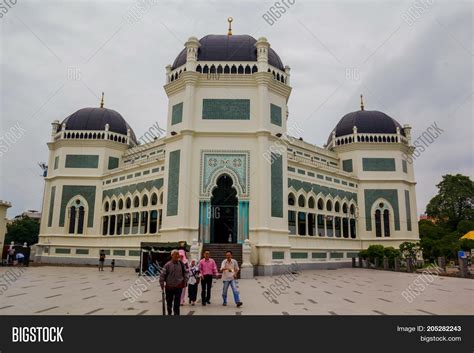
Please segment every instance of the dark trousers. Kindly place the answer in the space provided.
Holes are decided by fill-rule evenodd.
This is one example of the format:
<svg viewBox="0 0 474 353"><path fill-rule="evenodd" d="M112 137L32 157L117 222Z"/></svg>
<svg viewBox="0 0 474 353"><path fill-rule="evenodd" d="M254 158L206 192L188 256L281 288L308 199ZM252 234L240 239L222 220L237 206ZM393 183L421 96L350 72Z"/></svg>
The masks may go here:
<svg viewBox="0 0 474 353"><path fill-rule="evenodd" d="M197 298L198 284L189 284L188 287L188 295L189 299L191 302L195 302Z"/></svg>
<svg viewBox="0 0 474 353"><path fill-rule="evenodd" d="M202 279L201 280L201 295L202 303L205 303L210 301L211 295L211 290L213 278L212 275L204 275Z"/></svg>
<svg viewBox="0 0 474 353"><path fill-rule="evenodd" d="M173 310L175 316L176 315L180 315L180 301L182 292L182 288L175 288L171 289L167 288L165 291L168 315L171 315Z"/></svg>

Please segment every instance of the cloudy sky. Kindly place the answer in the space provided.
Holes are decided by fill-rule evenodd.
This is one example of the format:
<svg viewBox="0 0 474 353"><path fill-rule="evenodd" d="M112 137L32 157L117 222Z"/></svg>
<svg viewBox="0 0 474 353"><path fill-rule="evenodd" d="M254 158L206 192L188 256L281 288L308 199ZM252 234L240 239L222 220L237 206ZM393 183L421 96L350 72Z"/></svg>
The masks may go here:
<svg viewBox="0 0 474 353"><path fill-rule="evenodd" d="M249 34L255 37L265 36L291 70L292 95L289 102L290 122L300 125L303 139L319 145L324 144L330 131L344 114L359 109L359 94L364 93L366 110L382 110L400 122L412 124L414 139L435 122L444 132L415 162L418 212L422 214L443 174L460 173L473 176L472 55L473 15L472 2L429 0L403 1L318 1L286 0L287 4L294 3L272 26L261 18L276 1L172 1L148 0L147 11L139 12L140 20L132 24L125 20L138 1L50 1L0 0L0 4L10 1L15 4L0 18L0 85L0 140L14 125L21 129L21 137L0 156L0 198L12 201L9 218L26 209L41 209L43 182L38 162L47 161L51 122L56 119L61 120L81 107L98 106L101 92L106 91L106 106L121 112L140 137L155 121L166 128L167 99L164 90L165 66L173 61L188 37L226 33L228 15L233 17L234 34Z"/></svg>

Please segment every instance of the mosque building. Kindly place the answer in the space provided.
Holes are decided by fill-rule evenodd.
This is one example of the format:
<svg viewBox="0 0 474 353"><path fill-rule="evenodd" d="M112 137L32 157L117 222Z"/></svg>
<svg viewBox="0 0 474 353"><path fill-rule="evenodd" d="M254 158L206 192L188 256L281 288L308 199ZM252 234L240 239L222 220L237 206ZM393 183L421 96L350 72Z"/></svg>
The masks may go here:
<svg viewBox="0 0 474 353"><path fill-rule="evenodd" d="M119 265L137 266L144 244L189 244L191 257L199 257L203 249L210 249L214 255L231 248L242 263L242 276L282 273L294 261L304 268L347 266L360 250L374 244L397 247L403 242L419 240L416 213L416 197L413 165L405 160L413 151L410 125L400 125L396 120L380 111L366 110L362 98L360 108L343 116L330 132L326 145L320 147L292 136L296 125L289 120L287 103L291 93L290 70L265 38L255 39L248 35L234 35L229 27L229 33L222 35L208 35L202 38L190 37L172 64L167 66L164 89L168 98L167 135L140 145L131 126L119 112L104 106L80 109L62 120L53 122L49 151L49 169L46 177L39 242L36 251L36 261L47 263L97 264L101 249Z"/></svg>

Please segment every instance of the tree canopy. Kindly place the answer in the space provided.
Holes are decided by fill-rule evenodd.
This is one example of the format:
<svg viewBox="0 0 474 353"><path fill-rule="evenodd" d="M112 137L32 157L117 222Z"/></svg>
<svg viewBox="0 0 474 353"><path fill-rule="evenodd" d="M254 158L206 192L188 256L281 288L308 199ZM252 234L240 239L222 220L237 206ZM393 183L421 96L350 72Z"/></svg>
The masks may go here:
<svg viewBox="0 0 474 353"><path fill-rule="evenodd" d="M5 244L8 245L13 241L17 244L22 244L25 242L29 245L36 244L38 241L39 231L40 225L38 221L27 217L17 220L7 226L7 232L5 238Z"/></svg>
<svg viewBox="0 0 474 353"><path fill-rule="evenodd" d="M436 222L448 226L452 231L456 230L459 222L464 221L474 221L474 182L467 176L457 174L455 175L444 175L442 180L437 186L438 190L438 194L429 201L426 210L428 216L436 220Z"/></svg>

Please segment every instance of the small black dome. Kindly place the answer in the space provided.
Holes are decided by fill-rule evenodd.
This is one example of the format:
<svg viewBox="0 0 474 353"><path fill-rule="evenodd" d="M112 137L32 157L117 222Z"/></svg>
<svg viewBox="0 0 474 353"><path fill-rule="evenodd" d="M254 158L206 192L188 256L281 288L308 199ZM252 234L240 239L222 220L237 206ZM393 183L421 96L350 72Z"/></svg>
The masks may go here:
<svg viewBox="0 0 474 353"><path fill-rule="evenodd" d="M251 36L247 35L207 35L199 40L201 45L198 51L198 61L257 61L257 51L255 45L257 40ZM284 65L278 55L271 47L268 52L268 58L269 64L283 71L284 71ZM186 62L186 48L179 53L172 66L172 70L185 64Z"/></svg>
<svg viewBox="0 0 474 353"><path fill-rule="evenodd" d="M136 137L132 129L121 115L115 110L104 108L94 108L90 107L88 108L82 108L64 119L59 129L61 130L63 124L66 124L66 130L84 130L101 131L105 130L105 125L109 123L109 131L121 134L126 136L129 128L132 141L136 143Z"/></svg>
<svg viewBox="0 0 474 353"><path fill-rule="evenodd" d="M359 110L354 112L349 113L342 117L342 118L336 126L334 130L337 137L353 134L353 127L356 126L358 133L369 133L392 134L397 134L397 126L400 130L400 133L405 136L402 126L394 119L382 112L378 111ZM332 138L332 131L327 142L329 144Z"/></svg>

